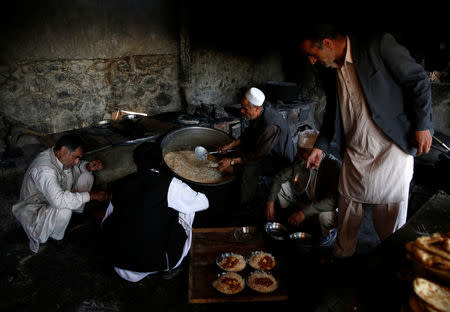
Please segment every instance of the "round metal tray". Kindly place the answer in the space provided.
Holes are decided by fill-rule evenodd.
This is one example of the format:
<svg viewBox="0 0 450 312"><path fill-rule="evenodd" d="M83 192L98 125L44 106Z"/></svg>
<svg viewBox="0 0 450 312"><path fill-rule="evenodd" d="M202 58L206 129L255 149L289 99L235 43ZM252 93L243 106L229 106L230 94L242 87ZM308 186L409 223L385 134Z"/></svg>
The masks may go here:
<svg viewBox="0 0 450 312"><path fill-rule="evenodd" d="M212 281L212 285L214 289L215 289L219 292L226 295L233 295L237 294L241 292L245 289L245 284L246 284L245 280L239 273L233 272L221 272L223 273L219 273L214 281ZM226 275L235 275L235 274L239 276L242 280L242 285L243 287L238 292L232 293L230 294L222 291L217 288L216 289L215 283L217 280Z"/></svg>
<svg viewBox="0 0 450 312"><path fill-rule="evenodd" d="M278 288L278 282L276 278L271 274L265 271L257 270L255 270L249 274L246 280L246 284L253 290L260 293L270 293L274 291ZM276 284L276 285L273 289L267 290L261 289L257 289L253 287L252 286L249 282L250 278L255 274L260 274L264 276L264 277L268 277L273 280Z"/></svg>
<svg viewBox="0 0 450 312"><path fill-rule="evenodd" d="M269 271L273 269L276 266L277 262L274 256L271 254L267 252L263 251L252 251L248 257L247 260L248 265L254 269L264 271ZM260 268L252 266L250 263L251 258L259 254L262 253L272 258L274 262L274 263L273 267L265 269Z"/></svg>
<svg viewBox="0 0 450 312"><path fill-rule="evenodd" d="M231 252L226 252L224 253L223 253L218 257L216 261L216 265L221 269L225 271L232 272L237 272L241 271L245 268L247 263L245 257L239 254ZM224 259L228 257L230 257L241 258L244 262L244 266L241 268L237 270L230 269L226 268L222 268L224 267L220 266L220 262L223 258Z"/></svg>

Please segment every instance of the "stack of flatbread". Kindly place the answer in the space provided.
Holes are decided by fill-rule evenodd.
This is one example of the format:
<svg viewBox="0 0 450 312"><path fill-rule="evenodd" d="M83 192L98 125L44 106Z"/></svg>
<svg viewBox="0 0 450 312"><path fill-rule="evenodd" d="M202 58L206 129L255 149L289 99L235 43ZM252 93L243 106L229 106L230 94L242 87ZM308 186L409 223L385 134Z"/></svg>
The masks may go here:
<svg viewBox="0 0 450 312"><path fill-rule="evenodd" d="M446 312L450 311L450 288L438 284L423 278L417 277L413 282L413 287L414 293L410 295L409 301L409 305L414 312L421 312L425 311L436 312Z"/></svg>
<svg viewBox="0 0 450 312"><path fill-rule="evenodd" d="M450 289L447 284L450 280L450 232L446 233L435 233L430 236L422 236L406 244L407 254L407 258L414 262L414 267L418 277L414 279L412 284L414 292L410 295L409 305L414 312L431 311L443 311L450 312Z"/></svg>
<svg viewBox="0 0 450 312"><path fill-rule="evenodd" d="M450 233L435 233L430 236L423 236L419 237L414 241L409 242L406 244L407 254L407 258L416 262L428 271L434 273L443 279L450 281Z"/></svg>

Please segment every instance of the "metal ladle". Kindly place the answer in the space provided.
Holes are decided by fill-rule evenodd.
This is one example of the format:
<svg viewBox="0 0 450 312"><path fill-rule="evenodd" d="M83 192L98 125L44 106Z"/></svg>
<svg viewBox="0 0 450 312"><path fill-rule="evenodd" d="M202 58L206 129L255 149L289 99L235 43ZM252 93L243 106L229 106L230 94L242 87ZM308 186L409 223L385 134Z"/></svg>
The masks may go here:
<svg viewBox="0 0 450 312"><path fill-rule="evenodd" d="M216 154L221 153L219 154L233 152L236 150L232 150L218 151L209 152L202 146L196 146L195 149L195 154L198 159L202 160L206 160L209 154Z"/></svg>

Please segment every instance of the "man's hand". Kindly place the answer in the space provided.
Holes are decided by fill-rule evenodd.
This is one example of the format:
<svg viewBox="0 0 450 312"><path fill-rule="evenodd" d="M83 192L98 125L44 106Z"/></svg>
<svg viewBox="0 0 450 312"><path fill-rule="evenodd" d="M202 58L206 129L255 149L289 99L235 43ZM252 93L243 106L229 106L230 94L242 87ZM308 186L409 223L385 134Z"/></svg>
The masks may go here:
<svg viewBox="0 0 450 312"><path fill-rule="evenodd" d="M413 139L413 144L416 146L417 150L416 156L420 156L419 155L428 153L431 147L432 142L432 138L431 134L429 130L424 130L422 131L415 131Z"/></svg>
<svg viewBox="0 0 450 312"><path fill-rule="evenodd" d="M223 171L230 167L231 167L231 158L224 158L219 161L219 165L217 169L220 171Z"/></svg>
<svg viewBox="0 0 450 312"><path fill-rule="evenodd" d="M228 144L223 146L221 146L216 150L219 152L224 153L228 150L232 149L237 146L240 145L240 139L235 139L237 140L234 140Z"/></svg>
<svg viewBox="0 0 450 312"><path fill-rule="evenodd" d="M232 144L226 144L228 145L220 146L217 150L218 152L223 153L227 150L230 149L231 149L230 146Z"/></svg>
<svg viewBox="0 0 450 312"><path fill-rule="evenodd" d="M317 148L313 148L307 160L306 168L310 169L314 169L318 167L321 161L323 152L322 150Z"/></svg>
<svg viewBox="0 0 450 312"><path fill-rule="evenodd" d="M299 210L291 215L288 220L288 223L293 225L295 226L299 226L301 222L303 222L304 221L306 217L303 212L304 211Z"/></svg>
<svg viewBox="0 0 450 312"><path fill-rule="evenodd" d="M275 211L274 206L274 202L272 201L268 201L266 206L265 215L267 219L267 221L271 221L272 222L274 221Z"/></svg>
<svg viewBox="0 0 450 312"><path fill-rule="evenodd" d="M87 167L88 171L92 172L96 171L101 170L103 169L103 165L101 161L99 160L91 160L87 165Z"/></svg>
<svg viewBox="0 0 450 312"><path fill-rule="evenodd" d="M90 200L103 201L107 200L108 198L108 193L102 190L96 190L98 191L93 191L89 192L90 198Z"/></svg>

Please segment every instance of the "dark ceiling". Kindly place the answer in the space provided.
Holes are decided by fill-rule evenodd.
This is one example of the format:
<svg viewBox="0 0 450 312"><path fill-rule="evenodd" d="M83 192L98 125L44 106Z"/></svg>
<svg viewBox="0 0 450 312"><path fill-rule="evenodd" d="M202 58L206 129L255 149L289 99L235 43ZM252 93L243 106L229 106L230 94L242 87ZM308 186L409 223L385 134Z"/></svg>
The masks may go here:
<svg viewBox="0 0 450 312"><path fill-rule="evenodd" d="M100 0L93 3L87 0L78 0L61 3L57 0L16 0L2 3L1 17L2 36L13 36L15 28L26 29L28 21L42 13L51 14L62 7L73 7L73 14L77 15L77 8L93 7L93 9L101 11L102 6L109 9L114 6L120 15L120 6L140 8L139 11L156 10L161 3L172 11L174 27L187 26L192 45L251 55L258 55L269 50L290 49L296 36L311 23L320 22L340 23L348 31L364 34L376 31L390 31L419 58L427 57L436 69L447 64L450 44L446 8L436 5L423 3L415 7L411 2L407 7L393 7L377 2L370 6L366 2L310 1L287 1L275 0L263 1L227 0L223 1L205 0L136 0L132 1L118 0Z"/></svg>

